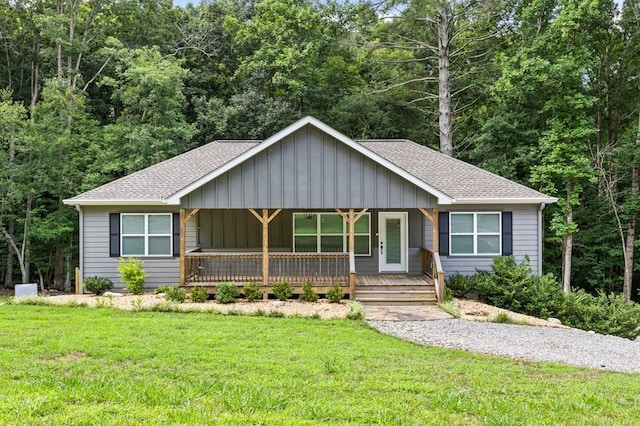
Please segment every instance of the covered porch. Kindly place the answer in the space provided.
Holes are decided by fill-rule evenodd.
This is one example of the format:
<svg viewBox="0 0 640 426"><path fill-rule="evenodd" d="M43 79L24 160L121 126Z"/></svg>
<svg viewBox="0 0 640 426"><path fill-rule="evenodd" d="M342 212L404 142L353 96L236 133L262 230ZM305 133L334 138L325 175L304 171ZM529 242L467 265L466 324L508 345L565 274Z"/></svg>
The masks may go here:
<svg viewBox="0 0 640 426"><path fill-rule="evenodd" d="M388 248L379 247L378 233L372 230L369 243L371 252L369 256L361 256L356 261L356 222L370 209L337 209L333 210L342 218L346 232L344 249L339 252L297 252L291 247L270 247L270 232L275 219L282 213L282 209L246 209L261 229L261 250L249 247L219 248L200 246L193 248L187 247L187 227L190 220L197 220L200 209L182 209L180 211L180 283L183 287L202 286L215 294L218 283L233 282L240 286L254 282L261 283L264 297L268 298L274 284L283 281L290 282L294 294L299 294L304 283L310 283L316 293L325 294L336 283L350 299L364 299L363 294L368 290L379 289L383 286L403 283L402 276L411 281L411 289L422 286L433 290L437 301L441 301L444 295L444 273L440 265L438 253L438 240L437 209L416 208L417 215L432 221L431 248L421 246L411 250L412 259L417 257L418 266L403 273L377 274L364 267L358 268L358 264L371 263ZM397 285L387 292L403 287ZM199 223L197 229L201 233Z"/></svg>

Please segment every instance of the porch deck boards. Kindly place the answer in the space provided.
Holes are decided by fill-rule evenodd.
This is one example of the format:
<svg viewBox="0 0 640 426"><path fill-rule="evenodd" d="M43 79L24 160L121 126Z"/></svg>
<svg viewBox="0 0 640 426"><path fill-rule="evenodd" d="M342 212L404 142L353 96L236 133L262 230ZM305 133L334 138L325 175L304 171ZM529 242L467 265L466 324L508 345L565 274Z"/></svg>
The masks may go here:
<svg viewBox="0 0 640 426"><path fill-rule="evenodd" d="M367 305L373 306L412 305L437 305L437 300L436 291L434 283L432 279L426 275L391 274L393 275L359 275L357 279L356 292L355 296L357 300Z"/></svg>

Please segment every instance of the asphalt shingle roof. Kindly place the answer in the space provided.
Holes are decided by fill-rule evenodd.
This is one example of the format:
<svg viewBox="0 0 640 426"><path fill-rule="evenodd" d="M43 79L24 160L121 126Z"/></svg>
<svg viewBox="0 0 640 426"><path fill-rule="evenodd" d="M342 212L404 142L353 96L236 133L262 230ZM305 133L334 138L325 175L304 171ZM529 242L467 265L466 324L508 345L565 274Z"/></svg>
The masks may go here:
<svg viewBox="0 0 640 426"><path fill-rule="evenodd" d="M363 146L391 162L400 168L436 189L456 200L501 199L526 199L551 198L539 192L460 160L445 155L439 152L408 140L367 140L358 142Z"/></svg>
<svg viewBox="0 0 640 426"><path fill-rule="evenodd" d="M495 202L552 202L556 200L539 192L459 160L444 155L436 151L408 140L368 140L356 142L377 156L381 157L428 186L444 194L456 202L482 202L483 200ZM64 201L69 204L99 203L108 204L129 203L162 203L175 194L256 146L261 141L216 141L124 177Z"/></svg>
<svg viewBox="0 0 640 426"><path fill-rule="evenodd" d="M186 186L206 175L259 143L261 141L216 141L208 144L116 180L74 197L66 201L69 205L77 201L80 205L85 201L162 201Z"/></svg>

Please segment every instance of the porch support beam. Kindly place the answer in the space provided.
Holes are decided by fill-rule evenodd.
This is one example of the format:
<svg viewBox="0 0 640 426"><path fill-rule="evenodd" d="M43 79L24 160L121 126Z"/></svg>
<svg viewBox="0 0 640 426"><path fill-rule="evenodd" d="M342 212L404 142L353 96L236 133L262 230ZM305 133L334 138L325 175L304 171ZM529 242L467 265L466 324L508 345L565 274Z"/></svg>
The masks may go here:
<svg viewBox="0 0 640 426"><path fill-rule="evenodd" d="M429 220L431 221L432 225L432 249L435 253L439 251L439 232L438 213L438 209L436 208L431 209L431 214L424 208L417 209Z"/></svg>
<svg viewBox="0 0 640 426"><path fill-rule="evenodd" d="M187 213L187 209L181 208L180 211L180 225L179 229L180 237L179 245L180 249L180 257L179 261L180 271L180 285L183 286L186 284L186 267L185 263L186 261L185 257L186 249L186 225L190 219L191 219L198 213L200 209L195 209Z"/></svg>
<svg viewBox="0 0 640 426"><path fill-rule="evenodd" d="M254 209L250 208L249 210L254 217L262 224L263 231L262 240L263 238L262 250L262 267L263 289L263 297L265 300L269 297L266 288L268 284L269 274L269 253L268 249L269 235L269 224L283 209L277 209L269 216L269 209L262 209L262 215L258 214Z"/></svg>
<svg viewBox="0 0 640 426"><path fill-rule="evenodd" d="M336 210L340 216L349 224L349 246L348 248L350 256L350 264L355 263L354 259L355 253L355 223L367 212L368 208L363 208L356 216L355 209L351 208L350 207L348 215L338 208ZM355 297L356 277L355 265L350 265L350 299L354 301Z"/></svg>

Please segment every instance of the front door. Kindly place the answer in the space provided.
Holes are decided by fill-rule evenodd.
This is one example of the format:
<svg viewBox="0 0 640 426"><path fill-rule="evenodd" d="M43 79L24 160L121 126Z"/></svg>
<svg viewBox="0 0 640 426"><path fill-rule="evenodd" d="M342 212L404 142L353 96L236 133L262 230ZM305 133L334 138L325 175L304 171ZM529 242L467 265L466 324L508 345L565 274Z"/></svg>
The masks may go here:
<svg viewBox="0 0 640 426"><path fill-rule="evenodd" d="M407 254L408 250L407 241L407 212L379 212L379 272L408 272Z"/></svg>

